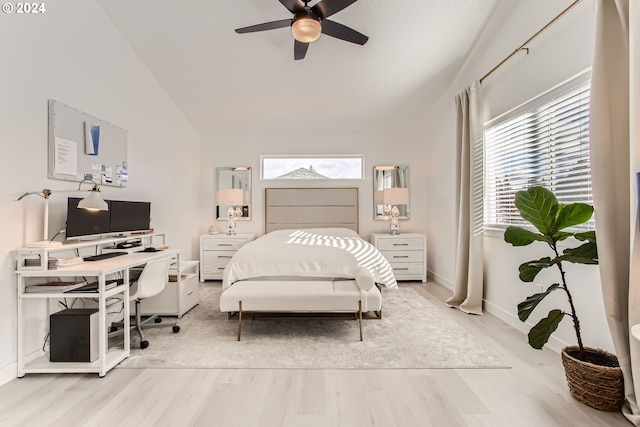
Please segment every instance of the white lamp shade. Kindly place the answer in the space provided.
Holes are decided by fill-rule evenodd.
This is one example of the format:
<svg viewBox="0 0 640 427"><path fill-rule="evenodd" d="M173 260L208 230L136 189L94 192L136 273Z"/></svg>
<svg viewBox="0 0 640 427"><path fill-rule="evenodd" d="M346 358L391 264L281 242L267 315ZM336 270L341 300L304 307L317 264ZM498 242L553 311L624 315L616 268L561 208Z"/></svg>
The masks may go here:
<svg viewBox="0 0 640 427"><path fill-rule="evenodd" d="M408 188L391 188L383 190L383 204L388 205L400 205L409 203L409 193Z"/></svg>
<svg viewBox="0 0 640 427"><path fill-rule="evenodd" d="M238 206L242 206L244 203L244 195L242 189L221 189L217 191L217 205Z"/></svg>
<svg viewBox="0 0 640 427"><path fill-rule="evenodd" d="M83 199L78 203L77 207L82 209L93 210L108 211L108 204L101 198L98 190L92 190L89 196Z"/></svg>

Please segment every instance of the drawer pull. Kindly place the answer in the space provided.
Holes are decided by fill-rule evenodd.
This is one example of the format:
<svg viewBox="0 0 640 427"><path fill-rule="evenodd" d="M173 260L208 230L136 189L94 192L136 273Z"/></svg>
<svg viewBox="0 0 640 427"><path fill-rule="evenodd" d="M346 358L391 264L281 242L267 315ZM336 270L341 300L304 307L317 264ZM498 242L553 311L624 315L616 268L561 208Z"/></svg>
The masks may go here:
<svg viewBox="0 0 640 427"><path fill-rule="evenodd" d="M399 270L406 271L410 269L408 268L393 268L394 272L396 270L401 271Z"/></svg>
<svg viewBox="0 0 640 427"><path fill-rule="evenodd" d="M194 291L192 290L188 292L187 295L188 296L192 295Z"/></svg>
<svg viewBox="0 0 640 427"><path fill-rule="evenodd" d="M218 270L223 270L226 268L224 267L218 267Z"/></svg>
<svg viewBox="0 0 640 427"><path fill-rule="evenodd" d="M393 258L408 258L410 257L406 255L404 256L394 255Z"/></svg>
<svg viewBox="0 0 640 427"><path fill-rule="evenodd" d="M217 244L217 246L220 246L229 247L234 245L231 243L219 243L221 244Z"/></svg>
<svg viewBox="0 0 640 427"><path fill-rule="evenodd" d="M410 244L406 243L393 243L393 246L407 246Z"/></svg>
<svg viewBox="0 0 640 427"><path fill-rule="evenodd" d="M219 255L218 258L229 258L229 259L233 257L229 255Z"/></svg>

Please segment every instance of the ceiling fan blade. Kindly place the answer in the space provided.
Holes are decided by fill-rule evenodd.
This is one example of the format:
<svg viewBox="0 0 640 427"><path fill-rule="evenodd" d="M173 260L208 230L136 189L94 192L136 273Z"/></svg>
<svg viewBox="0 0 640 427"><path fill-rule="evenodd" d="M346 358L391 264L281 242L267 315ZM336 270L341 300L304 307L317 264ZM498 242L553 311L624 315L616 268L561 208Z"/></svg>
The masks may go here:
<svg viewBox="0 0 640 427"><path fill-rule="evenodd" d="M321 0L321 1L312 7L311 6L311 11L323 20L349 6L358 0Z"/></svg>
<svg viewBox="0 0 640 427"><path fill-rule="evenodd" d="M281 4L283 4L290 12L295 14L296 13L302 10L304 10L304 8L301 3L297 0L279 0Z"/></svg>
<svg viewBox="0 0 640 427"><path fill-rule="evenodd" d="M293 19L286 19L280 20L245 27L236 29L235 31L240 34L255 32L287 27L291 25Z"/></svg>
<svg viewBox="0 0 640 427"><path fill-rule="evenodd" d="M324 20L321 22L322 28L322 33L333 37L360 45L364 45L368 41L368 37L348 27L333 21L328 20Z"/></svg>
<svg viewBox="0 0 640 427"><path fill-rule="evenodd" d="M294 47L294 59L296 60L300 60L305 58L307 50L308 50L309 43L304 43L297 40L295 40Z"/></svg>

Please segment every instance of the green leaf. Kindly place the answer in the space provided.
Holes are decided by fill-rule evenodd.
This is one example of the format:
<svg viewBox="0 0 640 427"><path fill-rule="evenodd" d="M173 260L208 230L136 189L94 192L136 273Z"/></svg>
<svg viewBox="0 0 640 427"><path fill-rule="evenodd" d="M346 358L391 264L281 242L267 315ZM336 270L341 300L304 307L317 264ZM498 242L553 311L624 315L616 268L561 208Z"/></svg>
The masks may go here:
<svg viewBox="0 0 640 427"><path fill-rule="evenodd" d="M558 231L556 234L556 241L561 241L565 240L570 237L574 236L574 234L569 232Z"/></svg>
<svg viewBox="0 0 640 427"><path fill-rule="evenodd" d="M559 288L559 284L554 284L549 286L545 292L535 294L528 297L522 302L518 304L518 316L521 321L526 321L530 315L539 303L548 295L555 290Z"/></svg>
<svg viewBox="0 0 640 427"><path fill-rule="evenodd" d="M571 203L573 204L563 205L559 208L555 225L557 230L561 230L573 226L587 222L592 217L594 209L592 206L584 203Z"/></svg>
<svg viewBox="0 0 640 427"><path fill-rule="evenodd" d="M568 248L563 251L564 256L563 254L560 258L560 260L574 263L587 264L598 264L598 257L597 248L596 244L591 242L587 242L578 247L574 248Z"/></svg>
<svg viewBox="0 0 640 427"><path fill-rule="evenodd" d="M542 235L525 229L520 227L514 226L509 226L505 231L504 236L504 240L514 246L525 246L536 241L541 241L546 242L548 241L546 237Z"/></svg>
<svg viewBox="0 0 640 427"><path fill-rule="evenodd" d="M554 194L550 191L543 187L532 187L525 191L517 191L515 199L515 204L522 217L529 222L541 233L546 236L553 236L556 230L555 223L556 216L558 209L558 202Z"/></svg>
<svg viewBox="0 0 640 427"><path fill-rule="evenodd" d="M554 265L555 261L552 261L550 257L545 257L535 261L528 261L524 263L519 266L519 275L520 279L524 282L532 282L540 271L544 268Z"/></svg>
<svg viewBox="0 0 640 427"><path fill-rule="evenodd" d="M558 309L555 309L550 311L547 317L540 320L529 332L528 337L529 344L536 349L541 349L548 341L551 335L557 328L565 313Z"/></svg>
<svg viewBox="0 0 640 427"><path fill-rule="evenodd" d="M573 236L577 239L581 241L587 241L595 244L596 242L596 235L595 231L589 231L585 232L577 233Z"/></svg>

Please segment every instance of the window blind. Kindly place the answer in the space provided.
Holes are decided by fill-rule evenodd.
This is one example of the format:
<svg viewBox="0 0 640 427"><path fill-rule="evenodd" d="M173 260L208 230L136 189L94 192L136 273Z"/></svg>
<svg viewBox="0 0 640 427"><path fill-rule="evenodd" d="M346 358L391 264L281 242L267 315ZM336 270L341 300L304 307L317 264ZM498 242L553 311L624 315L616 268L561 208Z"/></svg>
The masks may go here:
<svg viewBox="0 0 640 427"><path fill-rule="evenodd" d="M592 204L591 175L589 149L589 112L590 82L586 82L533 106L528 106L524 110L485 130L484 215L485 227L502 227L527 224L520 216L514 204L515 192L534 186L543 186L555 193L560 203L584 202ZM587 228L593 228L592 224L586 224Z"/></svg>

